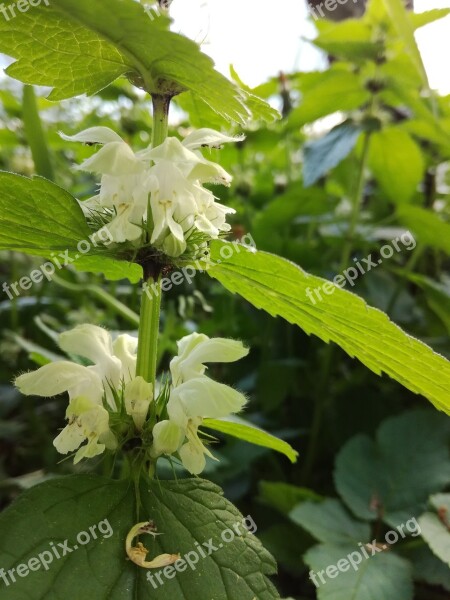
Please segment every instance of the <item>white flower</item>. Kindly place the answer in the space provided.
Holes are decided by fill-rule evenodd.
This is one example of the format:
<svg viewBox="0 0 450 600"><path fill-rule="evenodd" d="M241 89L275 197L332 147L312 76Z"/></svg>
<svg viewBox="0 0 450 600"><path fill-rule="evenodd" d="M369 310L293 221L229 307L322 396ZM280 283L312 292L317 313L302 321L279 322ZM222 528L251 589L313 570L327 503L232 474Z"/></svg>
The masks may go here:
<svg viewBox="0 0 450 600"><path fill-rule="evenodd" d="M70 402L66 412L66 417L70 422L55 439L53 443L56 449L62 454L66 454L74 451L78 449L73 462L76 464L83 458L91 458L100 454L104 451L106 446L110 449L115 449L117 445L116 439L109 428L109 416L107 411L100 405L85 397L81 396ZM80 446L86 440L87 444Z"/></svg>
<svg viewBox="0 0 450 600"><path fill-rule="evenodd" d="M115 176L123 176L142 173L146 170L145 162L138 158L127 143L117 134L112 130L106 127L94 127L83 131L73 136L68 136L61 133L61 137L67 141L74 141L100 144L104 145L98 152L85 161L78 167L79 169L103 175Z"/></svg>
<svg viewBox="0 0 450 600"><path fill-rule="evenodd" d="M194 332L178 341L178 355L171 360L170 367L173 383L176 386L191 379L204 375L206 368L204 363L213 362L233 362L245 357L248 353L248 349L243 346L242 342L237 341L224 338L209 338L208 336Z"/></svg>
<svg viewBox="0 0 450 600"><path fill-rule="evenodd" d="M178 451L185 436L183 429L174 423L168 420L163 420L156 424L153 429L153 445L151 451L152 456L157 457L163 454L167 454L168 455L173 454Z"/></svg>
<svg viewBox="0 0 450 600"><path fill-rule="evenodd" d="M126 384L135 377L136 361L137 339L127 334L120 335L113 344L110 334L104 329L95 325L83 324L59 335L59 346L67 353L79 356L88 360L94 364L88 366L84 366L68 361L59 361L45 365L36 371L24 374L18 377L15 382L20 391L26 395L34 395L50 397L67 391L71 400L83 395L95 403L101 404L103 396L113 411L117 409L114 398L113 390L119 390L122 384Z"/></svg>
<svg viewBox="0 0 450 600"><path fill-rule="evenodd" d="M141 376L138 376L126 384L124 391L125 405L127 414L132 416L135 425L138 430L142 430L143 426L145 422L150 404L153 399L153 388L152 384L145 381Z"/></svg>
<svg viewBox="0 0 450 600"><path fill-rule="evenodd" d="M222 143L240 140L244 138L232 138L209 129L202 129L190 134L182 143L176 137L169 137L159 146L143 152L140 156L144 156L155 163L151 170L152 177L150 181L152 214L155 228L150 242L162 247L164 252L172 256L178 256L184 252L190 234L196 229L208 235L213 239L217 238L221 231L229 231L230 227L226 222L226 215L235 213L234 209L219 204L211 191L203 187L202 183L217 183L229 186L232 178L221 166L204 158L197 148L208 146L216 146Z"/></svg>
<svg viewBox="0 0 450 600"><path fill-rule="evenodd" d="M216 198L211 191L203 187L204 183L230 185L231 177L221 166L204 158L199 149L203 147L217 147L225 143L241 141L244 136L233 138L210 129L201 129L193 132L182 142L174 137L169 137L159 146L134 153L125 141L113 131L105 127L93 127L73 136L61 134L64 140L104 144L99 151L81 164L78 168L102 175L99 194L81 204L86 215L98 212L112 219L107 226L114 242L136 241L141 239L148 226L147 219L152 226L150 243L168 255L174 257L181 255L186 249L189 238L195 230L202 232L212 239L217 238L221 231L229 231L230 227L226 222L226 216L236 211L216 202ZM149 201L152 215L148 215Z"/></svg>
<svg viewBox="0 0 450 600"><path fill-rule="evenodd" d="M178 453L185 468L192 474L202 473L206 463L205 455L214 458L210 451L204 446L198 434L198 429L205 418L221 418L240 411L246 403L244 395L230 387L212 380L204 375L206 369L204 362L232 362L247 355L248 351L241 342L221 338L211 339L202 334L194 333L181 339L178 343L179 354L170 362L173 384L167 406L168 420L162 421L156 425L153 431L154 441L152 451L153 456Z"/></svg>
<svg viewBox="0 0 450 600"><path fill-rule="evenodd" d="M95 154L80 165L79 169L102 175L99 194L80 204L86 215L106 208L113 210L113 218L107 226L113 241L118 242L133 241L139 239L143 235L142 224L147 217L148 197L149 192L147 180L150 166L147 160L138 157L124 140L112 130L106 127L94 127L83 131L74 136L61 135L64 140L103 144L102 148Z"/></svg>
<svg viewBox="0 0 450 600"><path fill-rule="evenodd" d="M204 183L216 183L229 186L232 180L231 176L219 165L216 163L206 160L200 152L194 152L193 149L202 147L202 135L194 145L190 144L192 150L186 147L186 140L183 142L174 137L167 137L162 144L152 149L143 152L142 155L151 160L156 164L165 163L170 163L175 164L182 174L188 181ZM200 129L197 134L201 133Z"/></svg>
<svg viewBox="0 0 450 600"><path fill-rule="evenodd" d="M77 449L87 439L87 445L81 447L75 456L75 462L102 453L106 447L112 449L117 445L115 438L109 427L109 413L103 405L104 400L112 413L118 410L116 398L124 398L126 412L132 417L137 428L141 429L145 421L150 403L153 399L152 386L136 375L136 365L137 339L127 334L119 335L114 342L107 331L95 325L83 324L59 335L59 345L66 353L86 359L93 364L86 366L65 360L48 364L35 371L21 375L16 380L16 385L23 394L50 397L64 392L68 392L70 402L66 414L69 423L53 443L58 451L64 454Z"/></svg>
<svg viewBox="0 0 450 600"><path fill-rule="evenodd" d="M185 251L187 244L185 234L193 228L197 207L194 194L195 190L194 186L186 180L176 166L170 162L156 164L152 169L149 184L151 195L150 200L154 227L150 243L162 248L169 256L178 256Z"/></svg>

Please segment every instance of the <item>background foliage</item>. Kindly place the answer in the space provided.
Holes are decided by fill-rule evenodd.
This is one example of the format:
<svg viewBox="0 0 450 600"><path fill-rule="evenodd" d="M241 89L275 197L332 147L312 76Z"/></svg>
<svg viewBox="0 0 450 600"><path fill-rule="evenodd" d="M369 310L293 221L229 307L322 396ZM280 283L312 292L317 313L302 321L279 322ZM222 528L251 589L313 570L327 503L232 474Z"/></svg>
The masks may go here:
<svg viewBox="0 0 450 600"><path fill-rule="evenodd" d="M321 341L347 335L345 349L373 368L388 351L382 318L374 324L375 339L351 331L352 315L366 310L363 304L345 296L330 308L328 330L294 314L291 324L250 305L255 284L237 285L224 267L176 287L165 296L159 363L166 368L177 339L195 329L210 335L241 338L253 351L237 365L219 365L213 374L245 391L250 396L246 419L289 442L301 455L296 465L266 449L221 436L215 452L222 460L209 464L205 476L224 488L226 497L257 522L259 537L279 562L279 594L301 600L317 597L307 573L342 559L355 542L367 542L411 518L419 516L424 536L404 540L389 552L373 559L360 579L347 573L318 591L319 600L370 599L370 593L384 600L444 600L450 591L448 527L450 473L448 417L396 381L379 376L336 346ZM412 30L443 15L442 10L414 16L406 22L404 13L386 11L385 2L372 1L365 17L340 23L319 22L316 44L334 58L325 72L282 74L227 104L234 89L219 77L224 107L213 114L208 99L214 92L214 82L176 98L171 133L183 135L189 126L225 126L229 114L245 125L246 141L210 154L235 176L231 189L220 192L221 201L237 210L232 238L251 233L259 250L279 254L315 276L330 279L370 253L378 260L380 247L408 229L418 243L413 252L404 250L358 279L351 290L371 306L385 311L396 324L440 353L450 358L449 196L450 98L427 95L423 68L413 40ZM24 398L10 385L13 375L57 356L56 333L82 322L101 323L113 331L136 331L139 302L138 288L118 274L115 282L68 267L15 300L1 297L0 474L0 502L4 508L22 491L57 474L120 471L121 465L104 462L74 466L58 459L51 442L64 417L64 401ZM78 199L94 195L95 180L71 167L93 153L89 147L66 144L58 135L59 129L68 134L99 124L117 129L134 148L147 147L152 123L149 97L118 76L138 63L142 78L153 81L158 74L151 64L141 65L139 44L130 42L120 56L121 72L105 68L93 89L81 80L67 89L67 68L50 55L42 82L30 79L25 55L8 73L28 82L55 85L51 102L28 86L2 79L0 117L1 169L29 176L37 173L70 190ZM409 364L400 340L393 339L389 352L398 359L402 380L432 379L437 404L448 401L448 373L434 364ZM24 240L17 240L16 251L2 251L1 276L7 282L17 281L43 260L22 254ZM112 10L94 39L102 53L116 30ZM283 118L276 123L251 94L270 100L282 110ZM36 214L17 211L16 222L32 227ZM182 64L173 76L181 86L191 77ZM290 294L312 309L299 283ZM89 4L63 0L59 4L69 12ZM81 91L97 92L86 99L63 99ZM0 241L14 237L14 227L0 231ZM6 36L0 48L4 52L17 41ZM253 111L250 122L241 101L245 97ZM74 241L84 237L73 218ZM278 278L292 279L285 262ZM55 15L52 25L59 36L60 16ZM231 295L218 281L242 294ZM268 286L277 294L276 280Z"/></svg>

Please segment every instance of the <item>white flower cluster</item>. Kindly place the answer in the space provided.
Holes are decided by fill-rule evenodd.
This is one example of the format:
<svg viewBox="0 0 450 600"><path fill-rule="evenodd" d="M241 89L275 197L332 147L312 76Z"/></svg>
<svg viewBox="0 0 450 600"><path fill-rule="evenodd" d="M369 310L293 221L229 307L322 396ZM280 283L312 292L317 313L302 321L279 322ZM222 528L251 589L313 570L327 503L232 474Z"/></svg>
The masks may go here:
<svg viewBox="0 0 450 600"><path fill-rule="evenodd" d="M232 178L220 165L205 159L199 149L203 147L216 147L229 142L241 141L243 137L230 137L210 129L201 129L193 132L181 142L175 137L168 137L161 145L135 153L119 135L107 127L93 127L74 136L60 135L67 141L104 144L98 152L81 164L78 168L102 175L99 194L81 204L86 215L97 214L111 219L107 226L115 243L141 241L145 232L149 235L151 245L172 257L177 257L185 252L189 238L196 230L211 239L217 238L222 231L229 231L230 227L226 222L226 216L236 211L217 202L213 193L204 187L203 183L217 183L229 186Z"/></svg>
<svg viewBox="0 0 450 600"><path fill-rule="evenodd" d="M88 366L63 360L47 364L35 371L21 375L16 380L16 385L23 394L49 397L68 392L69 404L66 413L68 423L54 441L55 448L62 454L76 451L74 462L101 454L106 449L115 450L121 442L120 436L124 429L121 415L125 412L138 435L148 426L150 409L156 407L152 385L136 374L137 339L127 334L119 335L113 343L110 333L100 327L86 324L59 335L59 345L64 352L82 357L92 363ZM172 383L165 412L169 418L157 422L152 431L154 441L148 449L149 457L156 458L162 455L177 455L187 470L196 475L205 467L205 455L213 456L198 437L198 429L204 418L220 418L241 410L245 403L245 398L241 393L206 376L205 362L231 362L244 357L248 352L241 342L219 338L210 339L205 335L194 333L181 339L178 343L179 354L171 362Z"/></svg>
<svg viewBox="0 0 450 600"><path fill-rule="evenodd" d="M172 359L170 366L172 381L172 387L167 407L168 419L160 421L153 429L154 444L152 450L152 456L169 455L177 452L184 466L190 473L197 474L202 473L206 462L205 455L215 458L203 444L198 435L198 429L204 418L221 418L240 411L246 402L243 394L226 385L218 383L205 375L206 368L204 362L233 362L247 355L248 351L241 342L220 338L209 339L206 335L194 333L181 339L178 343L178 356Z"/></svg>

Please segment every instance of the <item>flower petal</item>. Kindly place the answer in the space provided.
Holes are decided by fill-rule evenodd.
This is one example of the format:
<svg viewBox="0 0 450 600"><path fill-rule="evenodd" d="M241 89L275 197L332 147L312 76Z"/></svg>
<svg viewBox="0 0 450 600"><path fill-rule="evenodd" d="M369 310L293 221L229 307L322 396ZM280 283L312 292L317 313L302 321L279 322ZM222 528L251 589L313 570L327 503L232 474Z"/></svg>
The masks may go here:
<svg viewBox="0 0 450 600"><path fill-rule="evenodd" d="M113 142L125 142L115 131L107 127L99 126L86 129L73 136L69 136L60 131L59 134L61 138L67 141L90 143L94 143L105 144Z"/></svg>
<svg viewBox="0 0 450 600"><path fill-rule="evenodd" d="M182 420L181 408L187 418L201 417L204 418L218 418L227 416L231 413L236 413L240 411L246 403L246 399L244 395L231 387L214 381L206 377L199 377L195 379L191 379L175 388L171 392L167 408L170 419L182 426Z"/></svg>
<svg viewBox="0 0 450 600"><path fill-rule="evenodd" d="M134 422L137 429L141 431L145 422L150 404L153 399L153 388L152 384L145 381L141 376L138 376L131 381L127 383L124 390L126 411L128 415L132 416Z"/></svg>
<svg viewBox="0 0 450 600"><path fill-rule="evenodd" d="M122 362L122 376L125 382L131 381L135 377L136 367L138 338L127 334L120 334L113 343L113 349L114 355Z"/></svg>
<svg viewBox="0 0 450 600"><path fill-rule="evenodd" d="M81 324L70 330L64 332L59 335L59 345L61 349L70 354L74 354L88 359L95 364L103 363L106 358L111 358L113 354L113 350L111 337L108 331L98 326L90 324Z"/></svg>
<svg viewBox="0 0 450 600"><path fill-rule="evenodd" d="M194 332L178 341L178 355L171 360L170 367L174 386L204 374L205 370L204 363L215 362L227 363L236 361L244 357L248 354L249 350L239 341L223 338L209 338L208 336Z"/></svg>
<svg viewBox="0 0 450 600"><path fill-rule="evenodd" d="M65 427L58 436L54 439L53 444L57 451L61 454L65 454L77 450L86 438L80 425L74 422Z"/></svg>
<svg viewBox="0 0 450 600"><path fill-rule="evenodd" d="M206 128L202 128L192 132L183 140L182 145L189 149L194 150L203 147L219 147L223 144L241 142L245 139L245 135L241 135L234 137L228 136L212 129Z"/></svg>
<svg viewBox="0 0 450 600"><path fill-rule="evenodd" d="M60 361L43 366L34 372L27 373L20 376L15 380L15 384L24 395L34 395L46 397L52 397L67 391L72 396L79 394L84 389L89 393L89 397L95 402L101 402L103 394L103 387L99 376L89 368L67 361Z"/></svg>
<svg viewBox="0 0 450 600"><path fill-rule="evenodd" d="M130 204L123 204L116 207L117 215L107 224L107 228L114 242L120 243L128 241L133 241L139 239L143 234L143 230L141 226L142 221L137 224L130 222L136 209ZM141 212L144 213L145 209Z"/></svg>
<svg viewBox="0 0 450 600"><path fill-rule="evenodd" d="M197 475L201 473L204 469L206 465L206 460L204 452L198 447L188 442L189 443L184 444L179 451L180 458L184 467L192 474Z"/></svg>
<svg viewBox="0 0 450 600"><path fill-rule="evenodd" d="M169 455L175 453L179 448L185 436L183 429L176 424L168 420L164 420L155 425L152 432L153 437L152 456L156 457L165 454Z"/></svg>
<svg viewBox="0 0 450 600"><path fill-rule="evenodd" d="M105 448L105 444L100 444L95 440L90 440L89 443L81 447L77 452L74 458L74 464L78 463L84 458L92 458L104 452Z"/></svg>
<svg viewBox="0 0 450 600"><path fill-rule="evenodd" d="M133 174L143 172L146 168L144 163L137 158L131 148L124 141L118 142L111 142L102 147L100 150L81 164L78 169L100 174L120 176Z"/></svg>

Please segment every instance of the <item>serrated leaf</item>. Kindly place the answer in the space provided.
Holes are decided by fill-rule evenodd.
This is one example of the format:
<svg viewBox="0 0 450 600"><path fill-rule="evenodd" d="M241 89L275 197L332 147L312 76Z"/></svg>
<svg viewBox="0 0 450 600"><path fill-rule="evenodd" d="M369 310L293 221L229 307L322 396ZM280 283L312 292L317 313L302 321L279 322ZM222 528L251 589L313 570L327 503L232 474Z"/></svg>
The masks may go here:
<svg viewBox="0 0 450 600"><path fill-rule="evenodd" d="M348 441L339 454L336 461L335 478L336 487L340 495L355 515L362 519L375 520L379 514L383 514L383 520L395 527L419 516L424 509L430 494L440 491L450 483L450 458L448 448L450 433L450 421L438 413L427 411L414 411L385 421L378 429L375 442L365 435L358 435Z"/></svg>
<svg viewBox="0 0 450 600"><path fill-rule="evenodd" d="M65 190L45 179L40 177L29 178L6 172L0 172L0 249L7 249L21 251L41 256L47 256L52 251L76 250L76 246L80 241L88 239L92 232L88 227L82 211L75 198Z"/></svg>
<svg viewBox="0 0 450 600"><path fill-rule="evenodd" d="M305 187L309 187L315 183L330 170L335 167L348 156L356 144L362 129L350 121L348 121L334 128L321 138L307 142L304 147L304 158L303 175Z"/></svg>
<svg viewBox="0 0 450 600"><path fill-rule="evenodd" d="M272 558L256 538L243 528L243 517L232 504L225 500L219 488L209 482L199 479L142 483L140 492L142 507L138 521L133 490L129 481L114 481L91 475L78 475L49 481L22 494L16 502L1 515L2 547L0 551L0 564L7 570L27 562L41 553L52 549L49 543L54 542L56 550L66 539L72 551L58 560L54 558L47 571L42 568L21 578L7 588L8 600L57 600L65 598L72 600L86 600L87 581L89 597L99 600L161 600L212 599L234 600L238 597L244 600L271 600L280 597L265 576L274 573L276 567ZM156 570L148 571L133 564L125 555L125 537L135 523L151 519L162 534L155 538L141 536L141 540L150 551L151 558L163 552L184 554L197 552L197 563L167 579L160 570L161 584L156 576ZM79 534L102 522L102 527L93 528L98 537L85 544L76 539ZM238 524L241 534L228 543L221 537L224 530ZM211 540L216 550L209 555L206 548L204 559L199 553L198 546Z"/></svg>
<svg viewBox="0 0 450 600"><path fill-rule="evenodd" d="M286 442L253 425L245 422L241 419L237 421L222 419L212 419L208 418L203 420L203 426L237 438L244 441L276 451L283 454L293 463L297 462L298 453Z"/></svg>
<svg viewBox="0 0 450 600"><path fill-rule="evenodd" d="M318 600L390 600L413 600L413 589L411 572L412 570L408 562L391 552L382 552L365 560L361 555L361 549L351 545L327 545L314 546L303 558L316 575L316 580L319 584L317 591ZM323 575L325 583L321 582L318 572L324 573L328 567L337 565L339 561L347 558L351 553L360 554L361 562L354 568L348 564L349 569L342 573L336 568L337 574L331 578ZM354 562L358 560L354 554ZM347 568L342 562L342 568Z"/></svg>
<svg viewBox="0 0 450 600"><path fill-rule="evenodd" d="M70 193L42 177L29 178L11 173L0 172L0 250L13 250L57 260L62 267L69 263L80 271L103 273L108 279L115 280L129 278L132 283L138 282L142 276L142 269L140 265L116 259L112 256L101 256L98 252L110 252L90 242L93 233L86 223L86 219L77 201ZM87 243L90 249L84 254ZM82 242L81 251L76 247Z"/></svg>
<svg viewBox="0 0 450 600"><path fill-rule="evenodd" d="M209 275L218 280L229 290L242 296L258 308L263 309L273 316L280 316L290 322L299 326L308 334L314 334L327 343L332 341L340 345L350 356L355 357L377 374L385 373L412 391L422 394L440 409L450 414L450 363L423 343L405 333L382 312L368 306L361 298L322 279L308 274L296 265L283 258L262 251L252 252L243 248L239 253L231 249L227 254L223 253L225 242L213 242L212 247L212 259L221 263L208 270ZM307 290L320 289L327 283L333 290L330 296L322 291L322 301L308 299ZM231 258L222 260L228 254Z"/></svg>
<svg viewBox="0 0 450 600"><path fill-rule="evenodd" d="M372 134L370 142L369 159L369 166L382 189L389 199L396 204L408 202L417 190L417 186L423 179L425 167L424 159L419 146L407 132L396 127L389 127Z"/></svg>
<svg viewBox="0 0 450 600"><path fill-rule="evenodd" d="M291 520L305 529L314 537L319 541L332 544L365 543L369 542L370 532L370 526L366 523L359 521L352 517L339 500L331 499L326 499L322 502L303 502L297 505L289 514Z"/></svg>
<svg viewBox="0 0 450 600"><path fill-rule="evenodd" d="M150 93L190 90L201 103L205 103L225 119L245 123L251 113L238 89L222 75L215 71L213 61L201 52L197 44L182 36L167 30L167 20L163 15L151 20L142 5L132 0L96 0L94 7L91 0L53 0L47 5L43 2L26 13L18 12L13 21L0 20L0 51L18 59L6 70L9 75L26 83L50 86L54 88L50 96L51 100L60 100L83 94L94 94L122 75L127 74Z"/></svg>

